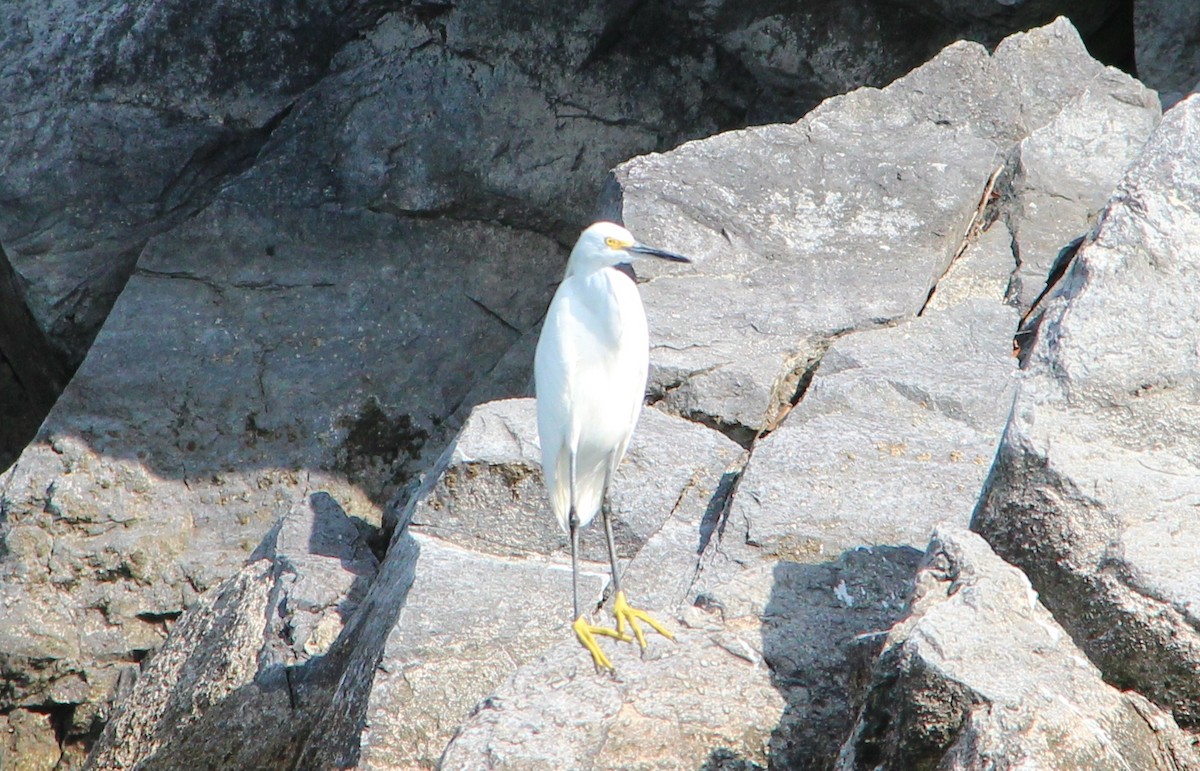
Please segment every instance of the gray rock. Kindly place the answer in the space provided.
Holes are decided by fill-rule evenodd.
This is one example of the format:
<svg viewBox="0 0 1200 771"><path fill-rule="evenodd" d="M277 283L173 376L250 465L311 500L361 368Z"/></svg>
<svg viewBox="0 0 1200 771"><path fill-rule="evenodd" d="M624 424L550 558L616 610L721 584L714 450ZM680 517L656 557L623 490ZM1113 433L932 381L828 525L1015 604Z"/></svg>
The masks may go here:
<svg viewBox="0 0 1200 771"><path fill-rule="evenodd" d="M1160 110L1155 94L1125 74L1095 63L1095 73L1088 79L1086 89L1069 99L1049 122L1033 131L1017 148L1015 173L1008 193L1014 200L1008 215L1012 223L1019 268L1013 280L1012 294L1021 311L1029 310L1044 291L1048 277L1074 241L1088 232L1101 208L1159 120Z"/></svg>
<svg viewBox="0 0 1200 771"><path fill-rule="evenodd" d="M1046 604L1110 681L1142 692L1187 727L1200 722L1200 588L1197 584L1200 531L1194 515L1194 479L1200 444L1200 380L1196 360L1200 321L1194 300L1199 290L1195 243L1200 234L1200 130L1200 99L1190 98L1169 111L1103 213L1095 236L1084 244L1045 313L988 486L972 524L1004 558L1025 570Z"/></svg>
<svg viewBox="0 0 1200 771"><path fill-rule="evenodd" d="M436 472L436 482L412 513L413 533L425 533L478 552L517 557L535 554L569 556L568 536L546 512L547 503L541 472L534 400L526 399L494 402L473 413ZM609 501L618 554L631 558L674 510L681 492L688 489L697 470L693 463L680 462L685 458L723 458L717 465L728 465L734 459L726 439L710 432L681 432L678 420L656 410L644 409L622 468L621 483L615 483ZM581 537L582 557L598 563L608 563L608 554L602 527L587 528Z"/></svg>
<svg viewBox="0 0 1200 771"><path fill-rule="evenodd" d="M0 627L11 666L35 671L11 698L34 705L64 677L82 702L103 703L119 669L162 643L161 619L177 614L235 570L280 516L313 488L327 489L366 530L381 524L381 511L395 484L413 470L424 444L472 387L472 377L535 323L553 279L512 286L497 263L475 257L480 250L498 262L523 253L549 277L557 271L558 249L552 242L496 226L431 222L404 223L383 215L329 212L300 217L222 205L151 244L89 356L45 423L37 441L0 480L6 552L0 564L0 590L10 605ZM337 241L345 252L331 271L326 244ZM420 304L402 304L397 298L422 296ZM21 619L41 617L48 622L32 627Z"/></svg>
<svg viewBox="0 0 1200 771"><path fill-rule="evenodd" d="M969 133L929 123L894 86L881 92L864 90L829 101L797 124L759 127L687 144L669 154L638 157L615 171L612 210L647 241L664 244L697 258L695 270L654 276L643 288L653 339L651 389L661 395L662 407L739 430L747 438L773 423L783 406L793 398L800 370L817 356L822 344L837 333L894 321L917 312L927 296L933 279L947 267L975 211L979 195L996 162L997 147ZM987 58L980 48L942 54L934 65L967 68ZM944 161L932 162L923 149L938 143L945 147ZM885 128L873 122L880 112L896 116ZM857 138L852 152L844 144L847 134ZM887 260L867 259L882 250Z"/></svg>
<svg viewBox="0 0 1200 771"><path fill-rule="evenodd" d="M16 771L52 769L62 760L62 751L55 740L54 714L48 711L35 711L15 709L0 718L0 762L4 768ZM68 756L66 762L78 765L80 758Z"/></svg>
<svg viewBox="0 0 1200 771"><path fill-rule="evenodd" d="M253 559L234 575L206 594L179 620L161 649L154 654L128 695L118 704L84 767L88 769L288 768L317 713L332 693L329 653L376 575L377 561L346 514L327 493L314 493L284 518L263 543Z"/></svg>
<svg viewBox="0 0 1200 771"><path fill-rule="evenodd" d="M296 97L326 71L330 55L350 31L331 22L336 4L318 0L262 4L231 0L199 5L183 0L167 0L138 4L103 2L81 6L73 2L33 3L20 1L5 4L0 34L0 98L10 107L0 119L0 164L6 171L0 183L0 232L23 286L23 299L56 350L77 365L122 288L146 239L175 225L207 203L221 182L244 169Z"/></svg>
<svg viewBox="0 0 1200 771"><path fill-rule="evenodd" d="M1200 761L1189 740L1168 715L1135 693L1122 693L1108 684L1043 606L1023 573L1000 560L980 537L956 526L941 526L935 531L917 575L909 616L891 630L873 676L867 701L835 767L841 770L891 768L991 769L995 768L1200 769Z"/></svg>
<svg viewBox="0 0 1200 771"><path fill-rule="evenodd" d="M596 170L632 154L740 123L756 102L755 78L786 78L808 66L787 31L803 13L775 27L776 6L737 11L735 29L753 30L721 42L711 30L731 14L656 6L418 5L383 15L357 7L323 22L351 41L332 55L331 73L279 107L265 91L233 110L234 135L212 140L208 118L241 96L215 87L203 99L187 95L193 65L153 69L162 87L148 96L147 121L176 113L187 141L165 135L162 161L181 175L175 188L111 172L120 185L82 176L88 188L159 190L140 199L131 234L96 230L97 246L78 257L45 251L47 272L57 263L96 269L84 294L137 266L92 350L35 441L0 481L0 714L56 716L50 723L75 750L107 719L107 696L122 687L122 674L164 642L175 618L200 596L236 574L226 596L233 605L201 606L200 616L282 641L280 630L243 615L282 591L283 579L241 567L276 518L314 489L327 489L365 534L396 526L383 572L359 610L320 659L269 671L251 668L292 659L253 658L241 647L192 655L176 624L174 656L225 668L214 690L154 699L121 730L193 721L187 738L169 739L145 762L183 768L190 757L218 757L236 765L273 751L305 768L434 762L470 706L510 678L524 700L569 637L562 535L538 501L530 420L497 405L493 421L465 417L474 399L523 391L538 316L558 277L563 250L593 196ZM642 289L652 314L658 405L750 441L781 420L831 342L868 348L867 330L898 339L995 318L998 256L955 258L989 217L980 205L997 165L1084 88L1073 74L1094 67L1065 21L1001 47L992 58L978 45L953 45L935 61L884 91L865 90L831 102L797 125L741 131L686 146L668 156L647 158L628 167L651 169L639 181L621 171L626 218L641 237L697 254L698 270L672 277L650 275ZM765 761L784 766L815 757L831 761L852 719L879 633L900 617L902 586L916 565L913 550L832 545L820 564L789 563L777 553L746 545L726 503L737 502L742 449L703 427L648 411L614 497L631 598L688 633L678 647L657 639L646 663L618 654L632 681L661 683L670 704L696 713L728 679L746 692L728 715L690 717L695 743L649 719L647 740L678 742L681 758L705 764ZM152 40L183 6L146 5L122 18L129 38L114 105L133 114L137 83L126 83L146 62L136 40ZM461 420L468 426L418 498L400 515L384 504L440 451ZM912 377L941 413L976 415L976 400ZM316 599L289 621L298 636L324 643L331 628ZM778 60L725 78L726 51L749 63L780 28ZM708 694L687 669L689 652L713 664ZM46 746L47 721L27 720L24 746ZM589 560L586 591L600 600L605 567ZM120 135L147 152L160 151L119 122ZM569 638L566 666L591 669ZM754 715L753 729L736 735L738 710ZM21 211L31 222L45 217L33 198ZM890 545L894 532L863 535L867 543ZM571 745L578 758L594 757L595 743ZM138 248L108 263L114 242ZM268 648L299 657L303 641ZM727 678L717 661L753 670ZM257 746L269 726L296 723ZM155 219L155 204L187 221ZM64 222L88 229L90 211ZM293 588L321 598L322 583Z"/></svg>
<svg viewBox="0 0 1200 771"><path fill-rule="evenodd" d="M366 768L429 766L436 763L459 722L514 671L554 648L572 666L595 677L590 660L577 645L555 647L570 636L571 580L569 552L545 497L538 459L535 405L531 398L488 403L476 409L400 520L408 523L413 547L386 561L406 560L411 574L396 568L396 575L411 582L402 603L385 599L397 595L383 575L372 592L394 624L366 619L372 644L358 646L355 660L380 662L371 676L344 680L339 699L357 711L358 719L315 731L302 763L312 767L355 765ZM665 521L698 523L718 493L725 469L740 458L741 449L712 430L647 409L643 414L624 463L618 469L611 498L625 549L632 555L657 539ZM581 603L590 608L600 603L609 572L600 523L588 529L590 550L581 566ZM648 604L631 565L626 589L635 604L658 609L671 606ZM694 563L699 541L695 534L688 550Z"/></svg>
<svg viewBox="0 0 1200 771"><path fill-rule="evenodd" d="M861 687L880 631L898 620L918 552L899 549L863 549L821 566L761 561L722 586L703 594L700 603L681 603L674 644L655 640L643 657L631 645L611 646L617 677L597 677L573 644L560 645L519 671L477 707L445 751L441 768L615 768L696 769L708 762L740 762L743 768L794 767L832 756L854 717L846 704ZM642 568L642 581L629 580L630 591L637 596L649 577L666 578L670 565L655 569L652 552L642 551L629 569Z"/></svg>
<svg viewBox="0 0 1200 771"><path fill-rule="evenodd" d="M3 592L10 610L0 622L4 668L18 685L0 707L78 704L71 742L87 734L122 669L162 643L167 620L232 573L299 494L326 488L367 528L377 525L391 491L438 454L474 398L521 391L533 328L560 271L562 251L554 240L529 233L527 225L561 238L588 211L602 169L629 155L742 123L757 90L741 69L726 80L714 49L687 36L712 34L688 10L533 3L517 14L507 4L336 12L318 3L277 10L266 28L253 25L261 9L230 0L196 11L176 0L130 8L10 7L22 22L3 26L2 90L11 109L0 124L0 161L6 170L0 229L33 316L51 343L79 356L119 286L124 290L97 341L36 440L0 481ZM297 57L278 65L270 53L294 44ZM167 33L185 19L195 46ZM789 392L795 378L789 369L777 390ZM48 620L36 634L27 621Z"/></svg>
<svg viewBox="0 0 1200 771"><path fill-rule="evenodd" d="M708 663L712 645L731 656L711 663L710 690L695 685L673 646L655 650L647 664L618 653L618 682L597 684L548 655L522 668L477 709L442 756L443 768L611 766L634 763L634 755L607 757L612 736L642 748L672 746L675 753L645 750L644 767L669 768L833 765L864 698L870 664L886 629L902 617L917 552L938 520L968 521L1009 414L1016 366L1012 346L1020 312L1004 301L1015 263L1010 233L986 200L1002 158L1032 131L1051 122L1085 84L1064 85L1041 70L1096 72L1071 27L1062 21L1010 41L991 59L978 47L958 44L890 88L831 100L798 124L734 132L628 163L617 171L608 205L642 236L701 258L693 275L650 274L641 286L651 318L658 406L695 417L746 441L766 427L772 432L752 443L745 472L728 474L728 504L697 524L668 520L631 561L626 580L652 587L656 607L674 608L685 662ZM933 188L933 178L885 164L904 157L911 143L932 142L953 181L965 146L975 182ZM885 217L892 202L908 217L882 246L862 234L864 217ZM705 718L668 725L648 718L650 683L673 711L689 717L701 702ZM860 185L862 201L848 203L831 191L825 208L804 198L812 185ZM729 737L719 715L743 714L757 737ZM769 734L760 727L763 711L778 710L776 695L786 704ZM735 668L747 665L763 669L758 681ZM874 113L885 108L894 121L882 125ZM827 139L831 146L819 156L811 147ZM807 361L820 359L808 383ZM679 666L674 682L662 673ZM699 540L700 555L684 548Z"/></svg>
<svg viewBox="0 0 1200 771"><path fill-rule="evenodd" d="M1146 93L1130 81L1107 76L1092 98L1079 97L1105 69L1090 58L1069 22L1061 21L1009 39L990 57L979 45L952 44L929 63L881 91L864 89L830 100L795 124L759 127L687 144L670 153L636 158L616 169L602 210L650 242L667 244L698 259L694 271L652 272L643 289L653 334L651 386L662 408L719 426L745 443L776 422L796 394L797 384L832 340L846 333L899 322L916 315L954 256L961 251L994 172L1031 132L1054 121L1062 123L1041 140L1074 153L1082 142L1067 130L1083 120L1095 145L1095 129L1120 115L1131 127L1110 141L1127 153L1135 144L1136 127L1148 132L1153 106L1129 106L1117 100L1141 100ZM1090 205L1107 196L1104 180L1079 172L1075 190L1092 182L1104 189L1085 196ZM1086 216L1076 223L1078 236L1086 227ZM1040 263L1048 271L1055 253Z"/></svg>
<svg viewBox="0 0 1200 771"><path fill-rule="evenodd" d="M732 554L751 552L802 562L820 562L857 546L902 545L919 548L936 522L946 519L967 524L1008 415L1013 392L1016 363L1010 352L1018 314L999 297L1007 273L992 274L980 299L961 292L961 302L950 305L955 283L971 283L968 265L940 292L942 304L920 317L888 329L860 332L838 339L825 354L801 402L789 412L779 428L757 444L737 488L726 528L744 535L744 546L734 539L725 551ZM988 237L975 260L999 268L1005 252L1012 267L1006 231L999 225L995 237Z"/></svg>
<svg viewBox="0 0 1200 771"><path fill-rule="evenodd" d="M1136 0L1133 7L1134 42L1138 76L1148 86L1158 91L1164 108L1168 108L1200 87L1200 53L1194 43L1200 31L1200 7L1185 0Z"/></svg>

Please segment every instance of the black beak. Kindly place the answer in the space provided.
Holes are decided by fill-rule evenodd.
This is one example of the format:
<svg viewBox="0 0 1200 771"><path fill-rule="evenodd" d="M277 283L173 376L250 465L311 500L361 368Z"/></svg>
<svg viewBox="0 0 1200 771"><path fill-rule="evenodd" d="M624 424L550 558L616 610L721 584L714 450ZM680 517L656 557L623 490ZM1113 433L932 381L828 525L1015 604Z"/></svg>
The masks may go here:
<svg viewBox="0 0 1200 771"><path fill-rule="evenodd" d="M668 251L640 244L635 244L626 248L627 252L636 254L652 256L675 262L690 263L693 261L687 257Z"/></svg>

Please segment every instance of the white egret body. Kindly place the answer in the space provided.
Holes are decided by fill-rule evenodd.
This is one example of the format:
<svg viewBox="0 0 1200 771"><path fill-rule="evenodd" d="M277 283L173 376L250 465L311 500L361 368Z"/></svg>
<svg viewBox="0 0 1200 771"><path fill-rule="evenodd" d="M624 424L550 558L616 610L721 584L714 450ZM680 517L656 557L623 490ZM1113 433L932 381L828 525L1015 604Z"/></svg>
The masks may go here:
<svg viewBox="0 0 1200 771"><path fill-rule="evenodd" d="M571 540L576 634L600 667L613 668L594 640L595 633L628 640L623 628L627 622L644 648L645 640L635 621L644 621L666 636L672 636L644 612L629 607L621 590L612 533L604 498L614 473L624 455L642 408L648 368L648 330L644 311L634 280L618 267L644 254L686 263L688 258L637 243L627 229L610 222L597 222L583 232L572 251L564 277L548 309L535 356L538 427L546 486L554 513ZM579 530L602 511L612 568L617 629L589 625L578 607L577 570Z"/></svg>

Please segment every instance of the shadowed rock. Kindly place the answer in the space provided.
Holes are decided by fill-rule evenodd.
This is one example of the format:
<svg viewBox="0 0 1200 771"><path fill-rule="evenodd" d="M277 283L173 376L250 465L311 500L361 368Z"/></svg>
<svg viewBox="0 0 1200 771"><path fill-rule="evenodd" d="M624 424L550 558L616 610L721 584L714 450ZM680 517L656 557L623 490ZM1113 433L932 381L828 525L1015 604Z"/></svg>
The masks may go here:
<svg viewBox="0 0 1200 771"><path fill-rule="evenodd" d="M1200 769L1200 759L1170 716L1135 693L1123 693L1104 683L1099 670L1091 664L1039 601L1023 573L1000 560L980 537L961 528L942 526L935 531L917 574L909 616L891 630L874 672L866 703L836 765L839 771L896 768L990 769L995 768Z"/></svg>
<svg viewBox="0 0 1200 771"><path fill-rule="evenodd" d="M118 704L84 767L98 771L133 767L163 769L226 768L289 768L318 712L331 695L337 664L327 660L351 615L357 609L377 571L377 561L350 519L327 493L315 493L288 513L240 571L207 593L177 622L163 647L155 653L127 696Z"/></svg>
<svg viewBox="0 0 1200 771"><path fill-rule="evenodd" d="M1112 683L1140 691L1188 726L1200 725L1200 564L1200 526L1195 515L1197 451L1200 441L1200 372L1198 364L1200 317L1194 299L1200 291L1200 173L1200 99L1190 98L1169 111L1103 212L1097 231L1086 241L1046 310L986 492L972 524L1000 555L1025 571L1045 603Z"/></svg>

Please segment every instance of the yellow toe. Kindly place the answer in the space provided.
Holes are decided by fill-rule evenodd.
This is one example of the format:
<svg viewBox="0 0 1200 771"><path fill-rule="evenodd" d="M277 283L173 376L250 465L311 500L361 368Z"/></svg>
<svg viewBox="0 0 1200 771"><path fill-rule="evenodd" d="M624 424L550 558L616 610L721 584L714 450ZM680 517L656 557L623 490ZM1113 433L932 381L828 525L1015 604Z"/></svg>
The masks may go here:
<svg viewBox="0 0 1200 771"><path fill-rule="evenodd" d="M654 619L646 612L629 606L623 591L617 593L614 604L613 611L616 618L616 636L620 639L629 640L624 631L627 624L633 632L641 648L645 650L646 646L644 635L637 622L641 621L647 624L660 634L673 641L673 634Z"/></svg>
<svg viewBox="0 0 1200 771"><path fill-rule="evenodd" d="M596 635L612 637L621 641L627 641L631 639L620 631L609 628L590 625L584 616L580 616L573 622L572 626L579 641L591 654L595 665L598 670L603 669L611 670L615 669L607 656L599 646L595 638Z"/></svg>

